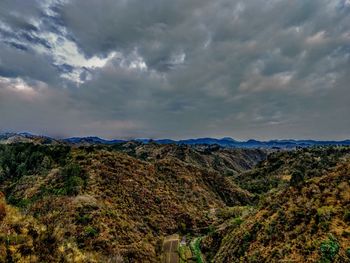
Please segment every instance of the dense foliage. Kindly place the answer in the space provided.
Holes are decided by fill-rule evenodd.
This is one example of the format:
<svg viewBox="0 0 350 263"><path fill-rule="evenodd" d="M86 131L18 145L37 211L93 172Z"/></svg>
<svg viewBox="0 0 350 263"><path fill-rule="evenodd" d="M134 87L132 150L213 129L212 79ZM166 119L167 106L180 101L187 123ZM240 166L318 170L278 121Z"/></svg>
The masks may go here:
<svg viewBox="0 0 350 263"><path fill-rule="evenodd" d="M341 147L337 148L325 148L303 149L293 152L280 152L272 154L267 160L258 165L254 171L240 175L249 177L240 186L253 182L261 188L253 188L256 193L262 192L259 203L253 211L249 211L242 216L242 212L233 214L229 217L225 217L226 227L217 231L205 238L202 247L209 258L216 262L344 262L350 262L348 251L350 244L349 210L350 206L350 178L349 149ZM243 221L240 225L233 222L241 215ZM273 179L277 182L274 187L270 184Z"/></svg>
<svg viewBox="0 0 350 263"><path fill-rule="evenodd" d="M316 147L314 148L301 148L294 151L277 151L270 154L267 159L261 162L252 170L238 175L234 180L238 185L252 193L259 194L265 193L274 188L284 185L290 185L297 186L308 179L321 176L328 172L333 168L344 158L350 155L350 147Z"/></svg>
<svg viewBox="0 0 350 263"><path fill-rule="evenodd" d="M188 237L188 244L178 250L182 262L277 262L289 260L296 262L350 262L350 222L349 147L325 147L284 151L273 151L268 154L261 150L223 149L219 147L193 147L129 142L110 146L101 145L73 146L61 144L20 143L0 146L0 190L5 195L0 194L0 262L159 262L162 252L162 239L175 233Z"/></svg>

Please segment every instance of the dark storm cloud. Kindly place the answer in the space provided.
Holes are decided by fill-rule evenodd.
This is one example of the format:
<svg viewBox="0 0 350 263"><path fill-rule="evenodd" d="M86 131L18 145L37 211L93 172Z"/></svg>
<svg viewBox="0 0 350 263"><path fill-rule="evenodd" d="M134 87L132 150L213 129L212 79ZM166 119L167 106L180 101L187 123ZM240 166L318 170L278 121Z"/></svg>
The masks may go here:
<svg viewBox="0 0 350 263"><path fill-rule="evenodd" d="M32 79L39 80L44 82L51 83L58 81L58 73L55 69L50 62L51 61L50 57L46 56L38 56L30 52L26 52L26 50L22 50L17 47L8 46L8 45L0 43L0 68L1 76L15 78L19 77L27 79L27 78Z"/></svg>
<svg viewBox="0 0 350 263"><path fill-rule="evenodd" d="M20 0L2 0L1 3L0 9L1 21L10 24L13 29L18 29L20 30L25 29L30 30L35 29L35 27L31 22L31 20L36 18L40 14L41 10L39 5L40 1L36 0L28 0L24 1Z"/></svg>
<svg viewBox="0 0 350 263"><path fill-rule="evenodd" d="M72 135L95 134L108 137L118 136L167 137L229 136L241 138L333 138L338 139L349 137L350 122L344 117L350 114L348 87L350 68L350 5L348 0L329 1L323 0L313 1L257 0L239 1L179 0L175 1L105 0L55 0L47 1L7 1L0 3L0 75L2 79L2 95L21 102L22 107L28 109L25 115L33 119L41 108L44 121L29 125L27 129ZM0 106L0 117L8 119L13 114L12 123L2 124L2 128L18 128L19 120L17 106ZM30 100L23 101L23 89L16 89L21 79L35 91ZM66 110L70 112L65 118L56 119ZM61 124L51 129L44 129L54 123ZM50 104L52 98L56 99L57 103ZM15 83L10 84L9 79L16 79Z"/></svg>

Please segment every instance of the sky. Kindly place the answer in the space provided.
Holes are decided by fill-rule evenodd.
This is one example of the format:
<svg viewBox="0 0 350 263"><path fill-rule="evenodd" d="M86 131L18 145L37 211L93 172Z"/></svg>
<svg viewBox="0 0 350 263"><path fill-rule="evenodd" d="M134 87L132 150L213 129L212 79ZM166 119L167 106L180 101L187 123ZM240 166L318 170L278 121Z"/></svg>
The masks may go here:
<svg viewBox="0 0 350 263"><path fill-rule="evenodd" d="M350 0L154 0L0 0L0 131L27 132L58 137L85 136L95 135L106 138L151 138L230 137L243 140L251 138L264 140L289 138L300 139L350 139Z"/></svg>

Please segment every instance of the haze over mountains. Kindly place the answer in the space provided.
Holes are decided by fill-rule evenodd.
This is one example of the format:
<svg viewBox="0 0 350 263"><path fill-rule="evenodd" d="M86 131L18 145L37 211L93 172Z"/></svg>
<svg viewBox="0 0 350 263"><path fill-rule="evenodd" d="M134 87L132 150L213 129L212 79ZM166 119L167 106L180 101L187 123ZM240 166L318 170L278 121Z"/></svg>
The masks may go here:
<svg viewBox="0 0 350 263"><path fill-rule="evenodd" d="M300 147L323 146L345 146L350 145L350 140L336 141L301 140L285 139L287 140L280 140L260 141L256 140L238 141L228 137L220 139L212 138L203 138L179 140L165 139L133 139L127 140L117 139L109 140L100 138L95 136L85 137L74 137L62 139L57 139L45 136L34 135L30 133L2 133L0 136L0 140L5 141L5 140L14 141L29 141L35 139L46 139L47 142L56 141L66 142L72 144L110 144L121 143L129 141L135 141L144 143L148 143L152 142L160 144L194 145L217 145L222 147L237 148L291 148Z"/></svg>

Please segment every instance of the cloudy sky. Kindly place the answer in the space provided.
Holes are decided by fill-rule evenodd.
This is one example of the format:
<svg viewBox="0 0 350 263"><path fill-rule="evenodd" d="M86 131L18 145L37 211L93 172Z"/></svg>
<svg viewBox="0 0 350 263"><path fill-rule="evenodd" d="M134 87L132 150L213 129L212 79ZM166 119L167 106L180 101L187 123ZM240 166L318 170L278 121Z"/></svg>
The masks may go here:
<svg viewBox="0 0 350 263"><path fill-rule="evenodd" d="M144 137L159 138L218 137L230 136L237 139L255 138L260 139L285 138L350 139L350 0L342 0L152 0L0 0L0 131L26 131L60 137L94 135L109 138L121 138Z"/></svg>

